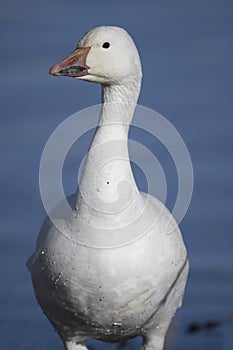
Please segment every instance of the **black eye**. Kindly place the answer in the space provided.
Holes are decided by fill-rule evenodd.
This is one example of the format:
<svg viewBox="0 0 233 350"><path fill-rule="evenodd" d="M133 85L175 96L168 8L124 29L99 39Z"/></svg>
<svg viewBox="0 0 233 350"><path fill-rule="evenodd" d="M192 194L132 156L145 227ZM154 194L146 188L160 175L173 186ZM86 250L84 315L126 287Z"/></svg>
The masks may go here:
<svg viewBox="0 0 233 350"><path fill-rule="evenodd" d="M101 46L106 49L110 47L110 43L108 42L106 42Z"/></svg>

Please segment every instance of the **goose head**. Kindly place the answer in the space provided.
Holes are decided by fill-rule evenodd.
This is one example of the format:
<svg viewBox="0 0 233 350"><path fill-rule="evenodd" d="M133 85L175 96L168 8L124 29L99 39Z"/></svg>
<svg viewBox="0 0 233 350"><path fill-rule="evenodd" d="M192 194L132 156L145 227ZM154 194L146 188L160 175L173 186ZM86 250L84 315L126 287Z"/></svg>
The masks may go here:
<svg viewBox="0 0 233 350"><path fill-rule="evenodd" d="M116 84L122 84L132 79L141 79L141 64L137 49L130 35L122 28L111 26L102 26L91 30L82 37L79 42L76 50L59 63L50 68L50 74L57 76L67 76L87 81L99 83L107 85Z"/></svg>

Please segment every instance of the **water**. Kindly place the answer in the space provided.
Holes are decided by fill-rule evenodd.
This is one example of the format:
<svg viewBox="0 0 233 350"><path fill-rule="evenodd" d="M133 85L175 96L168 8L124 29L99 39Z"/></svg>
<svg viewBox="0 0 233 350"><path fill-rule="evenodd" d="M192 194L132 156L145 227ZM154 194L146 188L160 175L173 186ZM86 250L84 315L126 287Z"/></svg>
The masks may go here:
<svg viewBox="0 0 233 350"><path fill-rule="evenodd" d="M125 27L133 36L138 46L142 58L144 77L140 103L157 110L171 121L185 140L193 161L195 176L195 188L191 207L181 226L188 249L191 263L191 272L183 307L177 314L171 334L170 348L175 350L190 349L232 349L233 278L232 189L233 167L232 162L233 130L232 107L232 62L233 6L230 1L203 0L191 1L157 1L145 3L126 1L96 3L91 0L82 6L76 1L70 0L68 4L61 1L45 1L13 0L1 5L1 26L1 136L0 140L1 166L1 200L0 273L2 282L0 286L0 329L2 350L53 349L63 349L60 340L36 304L28 271L25 267L25 261L33 250L38 230L45 215L40 199L38 181L39 160L44 146L51 132L70 114L99 102L100 90L97 85L84 83L69 79L57 79L47 74L50 66L73 50L79 37L90 28L103 24L112 24ZM79 144L79 153L72 149L64 168L64 184L67 194L75 191L77 164L83 156L91 138L91 131ZM168 205L172 206L175 196L174 186L176 173L158 145L158 153L163 160L163 164L170 186ZM116 345L105 345L91 341L90 349L115 349ZM135 339L125 349L139 349L140 339ZM153 141L142 135L143 143L152 145ZM214 327L205 327L209 321L217 323ZM139 174L139 186L143 186ZM187 329L198 329L192 333Z"/></svg>

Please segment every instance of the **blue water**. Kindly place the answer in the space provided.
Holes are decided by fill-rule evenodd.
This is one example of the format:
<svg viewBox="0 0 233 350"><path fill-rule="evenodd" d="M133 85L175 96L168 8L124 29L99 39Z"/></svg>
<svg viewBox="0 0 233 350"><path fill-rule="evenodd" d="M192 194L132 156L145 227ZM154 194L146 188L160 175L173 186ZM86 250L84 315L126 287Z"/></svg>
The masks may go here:
<svg viewBox="0 0 233 350"><path fill-rule="evenodd" d="M1 98L0 104L1 132L0 142L1 164L0 180L1 186L0 287L0 337L2 350L53 349L61 350L63 345L35 302L29 274L25 267L25 261L33 250L38 231L45 214L40 198L38 179L40 157L47 139L54 129L67 117L78 110L99 103L100 86L63 78L57 79L48 75L48 68L73 50L80 36L90 28L104 24L124 26L133 36L141 54L144 76L140 104L157 110L173 123L187 144L193 163L195 178L195 186L191 206L181 225L191 262L191 271L183 307L177 314L172 331L170 349L179 350L209 349L228 350L233 348L232 324L233 302L233 243L232 224L233 164L232 160L233 142L233 63L233 3L229 0L176 0L139 2L118 0L114 2L104 1L46 1L12 0L1 4L0 20L1 26L0 84ZM72 193L76 186L76 168L75 157L71 155L64 168L64 184L67 194ZM174 199L173 182L174 170L170 172L165 157L164 165L171 187L168 205L172 206ZM91 342L91 349L115 349L114 345L107 345ZM187 333L187 327L194 323L200 325L197 332ZM219 322L218 326L208 329L204 324L213 320ZM138 339L128 345L127 349L139 349ZM87 139L81 141L82 151L86 149L91 135L87 135Z"/></svg>

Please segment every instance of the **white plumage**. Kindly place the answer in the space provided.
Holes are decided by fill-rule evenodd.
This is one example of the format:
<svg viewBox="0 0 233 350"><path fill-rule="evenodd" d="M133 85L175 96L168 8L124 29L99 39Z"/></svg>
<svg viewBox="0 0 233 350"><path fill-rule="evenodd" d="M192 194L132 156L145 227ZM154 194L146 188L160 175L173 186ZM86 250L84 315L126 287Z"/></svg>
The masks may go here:
<svg viewBox="0 0 233 350"><path fill-rule="evenodd" d="M29 260L29 264L36 296L41 307L61 337L67 350L86 349L85 342L88 337L109 341L123 341L138 335L143 337L143 350L163 350L167 329L176 310L181 304L188 272L188 263L186 251L179 229L173 218L169 224L175 228L171 234L167 234L167 226L170 214L163 204L153 197L139 192L132 173L128 153L128 130L139 95L141 82L141 66L139 56L133 41L126 31L117 27L98 27L87 33L80 41L76 50L64 60L51 68L51 74L71 76L84 80L101 83L103 104L99 119L99 124L88 155L83 172L80 185L73 204L73 216L60 220L60 230L47 218L40 231L35 252ZM90 240L95 245L89 246Z"/></svg>

